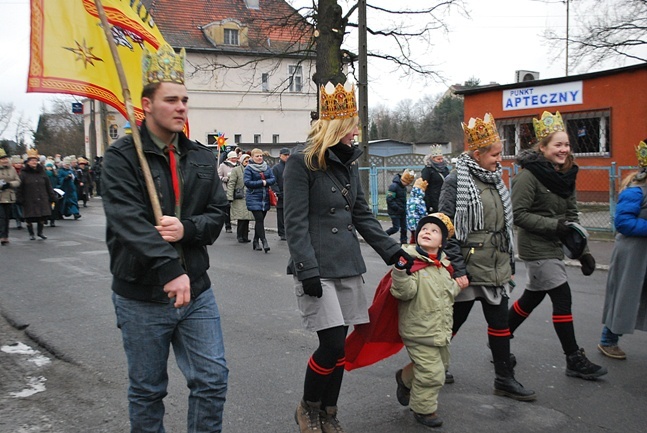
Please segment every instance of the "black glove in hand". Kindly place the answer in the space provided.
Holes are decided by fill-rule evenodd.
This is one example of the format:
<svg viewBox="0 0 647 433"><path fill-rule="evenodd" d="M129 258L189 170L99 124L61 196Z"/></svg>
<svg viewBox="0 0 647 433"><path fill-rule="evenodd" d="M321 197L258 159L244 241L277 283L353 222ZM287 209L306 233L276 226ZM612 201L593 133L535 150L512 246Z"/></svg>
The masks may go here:
<svg viewBox="0 0 647 433"><path fill-rule="evenodd" d="M321 298L323 293L322 292L322 287L320 277L316 276L316 277L307 278L302 281L302 285L304 293L310 296Z"/></svg>
<svg viewBox="0 0 647 433"><path fill-rule="evenodd" d="M591 254L587 253L578 258L581 264L581 270L584 276L589 276L594 272L596 268L596 263L594 258Z"/></svg>
<svg viewBox="0 0 647 433"><path fill-rule="evenodd" d="M411 267L413 266L414 260L411 256L402 249L401 249L393 255L390 260L388 264L394 264L396 268L402 270L406 270L407 274L411 276Z"/></svg>
<svg viewBox="0 0 647 433"><path fill-rule="evenodd" d="M11 185L8 183L4 183L0 189L2 190L6 190L6 189L10 188Z"/></svg>
<svg viewBox="0 0 647 433"><path fill-rule="evenodd" d="M567 220L563 219L559 219L556 231L557 235L559 238L563 238L569 235L571 229L565 224Z"/></svg>

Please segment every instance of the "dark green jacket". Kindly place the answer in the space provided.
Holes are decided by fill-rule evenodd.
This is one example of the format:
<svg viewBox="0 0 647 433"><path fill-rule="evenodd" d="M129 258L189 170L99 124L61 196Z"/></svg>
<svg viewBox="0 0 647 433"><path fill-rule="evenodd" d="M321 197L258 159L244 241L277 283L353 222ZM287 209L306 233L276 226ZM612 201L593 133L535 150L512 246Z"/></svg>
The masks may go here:
<svg viewBox="0 0 647 433"><path fill-rule="evenodd" d="M574 222L579 222L575 193L567 198L563 198L547 189L528 169L522 169L512 180L511 198L514 212L514 222L518 229L518 247L519 257L525 261L552 259L564 259L562 245L557 236L557 230L558 220L563 219Z"/></svg>

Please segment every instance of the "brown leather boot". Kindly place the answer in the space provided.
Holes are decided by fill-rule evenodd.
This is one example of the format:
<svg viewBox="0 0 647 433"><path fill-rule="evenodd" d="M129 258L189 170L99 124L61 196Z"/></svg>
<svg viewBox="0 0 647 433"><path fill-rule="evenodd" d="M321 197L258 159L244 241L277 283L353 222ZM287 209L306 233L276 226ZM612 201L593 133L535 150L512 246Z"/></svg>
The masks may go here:
<svg viewBox="0 0 647 433"><path fill-rule="evenodd" d="M302 399L297 408L295 414L295 420L300 429L300 433L322 433L321 416L321 409L320 411L321 402L308 402Z"/></svg>
<svg viewBox="0 0 647 433"><path fill-rule="evenodd" d="M324 433L345 433L339 422L337 418L337 406L332 406L330 407L326 407L324 411L322 411L321 419L322 431Z"/></svg>

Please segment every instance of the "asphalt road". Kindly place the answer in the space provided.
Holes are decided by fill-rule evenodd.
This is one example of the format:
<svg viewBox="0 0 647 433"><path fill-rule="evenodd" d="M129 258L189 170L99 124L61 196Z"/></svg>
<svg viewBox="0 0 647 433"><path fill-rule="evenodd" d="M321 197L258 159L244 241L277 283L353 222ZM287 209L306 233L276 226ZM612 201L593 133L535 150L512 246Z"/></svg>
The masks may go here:
<svg viewBox="0 0 647 433"><path fill-rule="evenodd" d="M0 353L0 433L53 432L128 432L126 393L127 381L124 355L110 297L109 260L104 241L105 224L100 199L94 199L84 211L81 221L63 220L54 228L45 227L46 241L29 241L25 230L10 232L11 245L0 249L0 312L14 327L0 323L0 347L10 347L20 341L53 360L48 366L34 366L26 355ZM439 413L446 422L439 432L642 432L647 418L647 334L641 332L623 337L622 347L628 354L628 361L615 361L602 357L596 350L607 272L598 269L591 277L583 277L578 268L569 268L577 339L593 361L607 366L610 374L594 383L564 376L565 361L551 323L550 305L546 300L516 333L512 346L518 360L517 379L538 393L537 402L523 403L492 395L493 369L486 344L486 327L478 304L452 344L452 370L457 382L444 387L440 397ZM302 329L289 276L284 274L288 256L286 243L280 241L274 232L268 236L272 250L268 254L252 251L250 244L237 244L235 234L223 234L210 249L212 281L221 312L230 379L223 431L241 433L260 431L282 433L298 431L293 419L294 410L300 398L306 361L317 345L316 336ZM347 373L339 403L339 417L348 433L424 432L429 430L414 421L408 409L399 406L395 398L394 372L408 361L403 351L389 359L370 367ZM166 399L167 415L165 420L167 432L186 431L186 388L181 374L171 358L169 395ZM387 268L368 246L362 246L368 268L365 289L369 298ZM27 379L36 376L46 377L45 390L24 398L11 395L28 388ZM513 299L519 296L526 280L523 263L517 263L517 284Z"/></svg>

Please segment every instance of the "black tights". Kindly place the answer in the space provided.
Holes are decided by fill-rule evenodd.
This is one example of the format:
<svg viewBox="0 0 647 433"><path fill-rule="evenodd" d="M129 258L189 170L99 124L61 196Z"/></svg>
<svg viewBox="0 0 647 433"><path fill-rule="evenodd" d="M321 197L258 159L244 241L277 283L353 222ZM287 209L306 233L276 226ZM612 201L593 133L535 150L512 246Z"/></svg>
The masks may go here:
<svg viewBox="0 0 647 433"><path fill-rule="evenodd" d="M345 354L344 348L348 326L340 326L323 330L317 332L319 339L319 346L315 351L309 360L304 383L304 391L303 400L311 402L322 402L321 408L336 406L341 387L344 372Z"/></svg>
<svg viewBox="0 0 647 433"><path fill-rule="evenodd" d="M507 313L508 297L503 297L499 305L492 305L483 300L479 300L482 306L484 316L488 325L487 333L488 339L494 362L508 361L510 357L510 332L508 326L508 315ZM474 304L475 300L462 302L455 302L453 309L453 323L452 334L455 335L463 324L467 319Z"/></svg>
<svg viewBox="0 0 647 433"><path fill-rule="evenodd" d="M559 339L565 354L571 354L578 350L578 347L574 333L574 329L572 313L572 300L570 288L567 281L561 285L553 289L546 291L533 291L525 290L523 294L513 305L509 311L509 321L511 334L513 333L542 301L547 293L553 303L553 313L552 318L555 331Z"/></svg>
<svg viewBox="0 0 647 433"><path fill-rule="evenodd" d="M267 211L258 211L254 210L256 211L252 211L255 221L255 226L254 241L257 241L259 239L265 239L264 221Z"/></svg>

